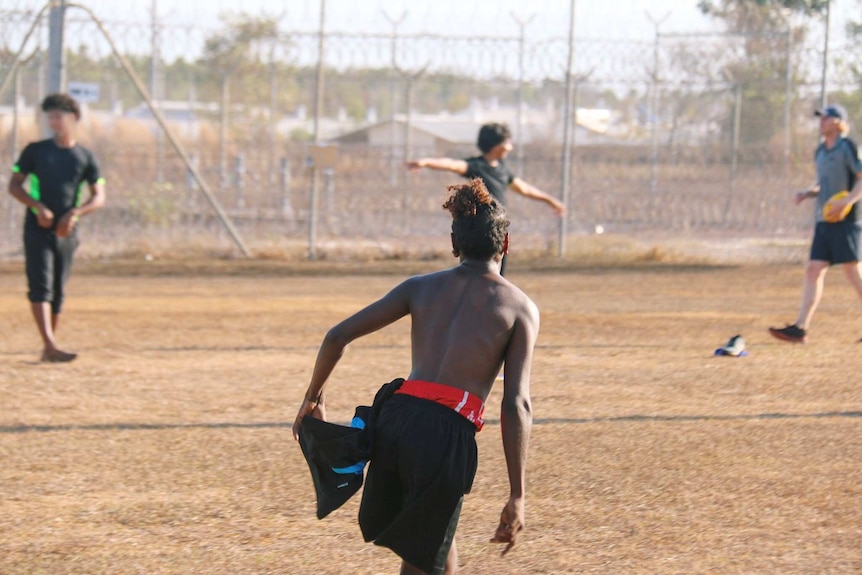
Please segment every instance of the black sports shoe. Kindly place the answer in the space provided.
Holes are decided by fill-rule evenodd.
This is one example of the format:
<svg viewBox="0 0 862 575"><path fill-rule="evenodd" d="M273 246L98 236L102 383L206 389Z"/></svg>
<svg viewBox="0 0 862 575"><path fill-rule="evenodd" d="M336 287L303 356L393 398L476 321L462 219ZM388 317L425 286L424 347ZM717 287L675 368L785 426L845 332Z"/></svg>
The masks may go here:
<svg viewBox="0 0 862 575"><path fill-rule="evenodd" d="M772 336L780 340L795 343L806 343L807 339L806 331L796 325L789 325L783 328L776 328L770 327L769 331Z"/></svg>

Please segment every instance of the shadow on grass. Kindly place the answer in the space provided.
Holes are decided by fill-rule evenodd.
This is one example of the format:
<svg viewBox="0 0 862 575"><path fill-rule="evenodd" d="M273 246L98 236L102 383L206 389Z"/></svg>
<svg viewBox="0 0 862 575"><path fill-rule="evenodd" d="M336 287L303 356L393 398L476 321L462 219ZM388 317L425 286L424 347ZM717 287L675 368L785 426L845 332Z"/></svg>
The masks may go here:
<svg viewBox="0 0 862 575"><path fill-rule="evenodd" d="M862 411L834 411L817 413L778 413L711 415L634 415L610 417L576 418L538 418L533 421L534 425L555 425L605 423L679 422L749 421L756 420L836 419L841 418L862 418ZM204 429L258 429L279 428L290 429L294 422L200 422L198 423L126 423L92 424L26 425L0 426L0 433L8 434L36 432L87 431L136 431L159 430ZM499 419L488 419L485 425L499 425Z"/></svg>

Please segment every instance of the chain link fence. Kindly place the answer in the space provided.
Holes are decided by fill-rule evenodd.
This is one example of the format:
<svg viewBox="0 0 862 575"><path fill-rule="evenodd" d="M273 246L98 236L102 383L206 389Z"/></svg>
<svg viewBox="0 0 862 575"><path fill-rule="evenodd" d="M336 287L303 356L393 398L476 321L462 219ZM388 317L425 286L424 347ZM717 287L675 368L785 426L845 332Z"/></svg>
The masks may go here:
<svg viewBox="0 0 862 575"><path fill-rule="evenodd" d="M129 2L128 14L106 21L106 27L149 90L194 163L249 245L258 253L301 251L308 238L314 170L318 175L318 230L324 251L420 252L449 229L440 205L455 175L407 172L404 161L417 156L472 156L476 134L483 121L508 121L515 135L516 149L511 160L518 175L559 197L564 168L570 170L568 229L575 236L601 230L614 233L659 233L683 238L711 234L800 236L810 227L811 211L791 205L792 192L810 184L814 174L811 157L817 136L811 114L819 100L822 53L817 19L755 35L663 32L650 41L576 37L574 45L574 106L577 110L573 153L566 163L561 155L568 38L541 33L520 21L520 34L467 36L400 32L399 21L382 11L375 29L325 32L323 101L317 118L314 113L319 36L308 23L286 15L240 12L242 4L220 3L236 10L219 24L191 25L149 15L146 2ZM95 253L228 250L230 241L185 165L173 151L88 15L69 7L65 33L67 76L70 86L99 93L86 104L81 140L96 153L109 186L109 206L86 223L87 249ZM44 93L46 26L27 44L17 76L0 100L0 156L10 165L24 144L40 137L37 104ZM545 205L514 197L510 207L514 233L526 246L554 252L559 222ZM829 95L847 105L853 124L862 125L859 58L848 42L836 47L829 62ZM11 0L0 7L0 78L4 73L41 4L28 0ZM19 254L23 210L5 194L0 202L0 254ZM315 124L321 141L332 154L316 154Z"/></svg>

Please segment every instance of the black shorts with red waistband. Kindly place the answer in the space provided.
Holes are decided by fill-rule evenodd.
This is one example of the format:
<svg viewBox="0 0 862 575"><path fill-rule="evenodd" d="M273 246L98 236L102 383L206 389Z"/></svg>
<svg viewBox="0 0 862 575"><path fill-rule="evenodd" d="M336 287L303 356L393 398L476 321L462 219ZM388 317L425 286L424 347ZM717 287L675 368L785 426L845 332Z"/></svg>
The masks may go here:
<svg viewBox="0 0 862 575"><path fill-rule="evenodd" d="M469 413L462 413L468 402L475 408L475 396L469 395L458 413L444 402L411 395L411 390L420 394L429 386L416 387L406 382L384 405L375 424L371 463L368 471L359 514L359 521L365 540L391 549L405 561L431 575L442 575L458 522L464 495L471 490L478 463L475 436L478 423L468 420ZM449 387L453 394L463 397L464 391ZM448 396L447 390L431 387L433 391ZM473 417L481 422L481 409Z"/></svg>

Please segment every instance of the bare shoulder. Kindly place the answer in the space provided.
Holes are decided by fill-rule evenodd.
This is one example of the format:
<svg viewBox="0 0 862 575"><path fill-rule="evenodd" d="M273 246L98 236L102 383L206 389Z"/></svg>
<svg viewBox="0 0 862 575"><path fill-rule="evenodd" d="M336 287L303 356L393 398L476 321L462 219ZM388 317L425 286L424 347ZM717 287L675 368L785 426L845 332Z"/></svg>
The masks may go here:
<svg viewBox="0 0 862 575"><path fill-rule="evenodd" d="M415 287L430 285L446 280L453 275L454 268L447 269L413 276L404 281L401 285L407 285Z"/></svg>
<svg viewBox="0 0 862 575"><path fill-rule="evenodd" d="M451 275L451 269L412 276L401 282L395 289L410 298L417 297L423 297L423 294L433 293L441 289Z"/></svg>
<svg viewBox="0 0 862 575"><path fill-rule="evenodd" d="M518 320L524 322L526 325L538 327L540 319L540 312L537 305L523 290L507 279L501 277L503 286L508 292L508 298Z"/></svg>

